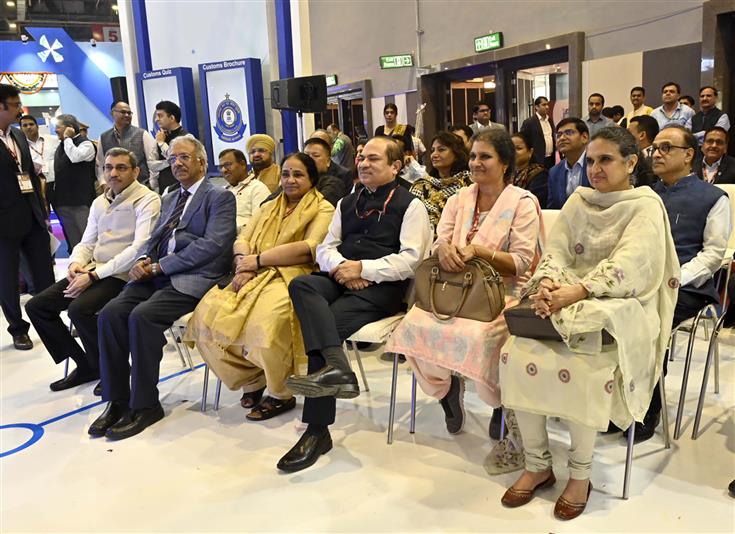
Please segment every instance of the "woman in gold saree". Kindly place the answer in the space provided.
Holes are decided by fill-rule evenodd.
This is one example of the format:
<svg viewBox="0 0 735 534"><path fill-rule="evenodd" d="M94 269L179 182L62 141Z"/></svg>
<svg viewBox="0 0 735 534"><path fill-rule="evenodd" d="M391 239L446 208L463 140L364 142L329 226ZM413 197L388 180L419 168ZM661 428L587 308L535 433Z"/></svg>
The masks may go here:
<svg viewBox="0 0 735 534"><path fill-rule="evenodd" d="M195 310L185 335L186 341L195 343L205 361L229 389L243 389L241 406L252 409L246 417L251 420L265 420L295 408L295 398L285 385L285 379L293 373L299 358L305 358L301 330L288 294L288 283L297 276L310 273L315 269L314 258L315 250L326 234L334 209L314 187L318 179L318 172L312 158L302 153L295 153L285 157L281 165L281 184L283 191L278 197L264 204L241 231L234 245L235 273L232 283L223 289L215 287L206 294ZM262 397L267 385L268 395Z"/></svg>

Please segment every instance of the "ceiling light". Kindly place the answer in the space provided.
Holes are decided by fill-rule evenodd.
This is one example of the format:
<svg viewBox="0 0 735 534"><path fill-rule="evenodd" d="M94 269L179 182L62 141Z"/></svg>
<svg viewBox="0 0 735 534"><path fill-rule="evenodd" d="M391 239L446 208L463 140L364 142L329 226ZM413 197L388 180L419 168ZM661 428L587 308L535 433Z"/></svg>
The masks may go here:
<svg viewBox="0 0 735 534"><path fill-rule="evenodd" d="M483 84L485 89L495 89L496 87L496 83L492 81L487 81L489 82L484 82L484 84Z"/></svg>
<svg viewBox="0 0 735 534"><path fill-rule="evenodd" d="M14 22L10 22L9 24L9 28L11 29L15 29L17 28L17 24Z"/></svg>
<svg viewBox="0 0 735 534"><path fill-rule="evenodd" d="M117 12L118 10L119 9L117 4L113 4L111 7L113 11Z"/></svg>
<svg viewBox="0 0 735 534"><path fill-rule="evenodd" d="M10 0L6 2L6 6L9 7L15 7L15 2L11 0Z"/></svg>
<svg viewBox="0 0 735 534"><path fill-rule="evenodd" d="M551 45L548 43L545 44L545 49L547 50L551 49Z"/></svg>

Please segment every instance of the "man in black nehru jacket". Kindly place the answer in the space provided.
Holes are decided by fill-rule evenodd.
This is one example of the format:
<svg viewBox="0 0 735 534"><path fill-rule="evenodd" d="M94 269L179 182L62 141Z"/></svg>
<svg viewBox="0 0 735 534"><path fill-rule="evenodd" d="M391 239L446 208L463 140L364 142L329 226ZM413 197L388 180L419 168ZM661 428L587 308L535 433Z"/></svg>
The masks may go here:
<svg viewBox="0 0 735 534"><path fill-rule="evenodd" d="M364 187L340 200L324 242L317 247L317 259L321 272L295 278L289 286L289 292L301 324L308 361L308 375L288 378L287 385L294 393L306 396L302 420L309 426L297 443L278 463L279 470L295 472L313 465L320 456L333 448L328 428L335 420L336 398L353 398L359 395L359 385L342 348L342 341L365 325L394 314L401 308L407 285L430 245L432 234L427 213L422 203L397 183L396 176L401 169L402 153L394 139L373 138L365 146L358 162L359 179Z"/></svg>

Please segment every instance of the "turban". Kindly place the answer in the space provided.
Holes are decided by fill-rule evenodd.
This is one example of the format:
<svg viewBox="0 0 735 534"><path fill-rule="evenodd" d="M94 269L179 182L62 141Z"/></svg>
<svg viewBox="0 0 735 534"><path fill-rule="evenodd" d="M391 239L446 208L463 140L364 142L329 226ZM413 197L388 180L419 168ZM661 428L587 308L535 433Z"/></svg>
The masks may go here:
<svg viewBox="0 0 735 534"><path fill-rule="evenodd" d="M255 147L259 148L263 148L267 150L272 154L275 152L275 148L276 144L273 138L265 134L255 134L250 137L246 143L246 147L248 152Z"/></svg>

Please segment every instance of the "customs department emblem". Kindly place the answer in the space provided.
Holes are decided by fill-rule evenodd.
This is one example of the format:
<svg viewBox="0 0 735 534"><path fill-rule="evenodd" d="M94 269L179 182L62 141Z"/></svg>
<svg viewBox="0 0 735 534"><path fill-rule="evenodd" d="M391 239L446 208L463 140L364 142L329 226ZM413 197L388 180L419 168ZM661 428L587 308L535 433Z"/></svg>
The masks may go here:
<svg viewBox="0 0 735 534"><path fill-rule="evenodd" d="M216 112L216 123L213 128L219 139L224 142L231 143L241 140L244 135L246 127L245 123L243 123L241 110L237 102L229 98L230 95L226 93L224 100L219 103Z"/></svg>

